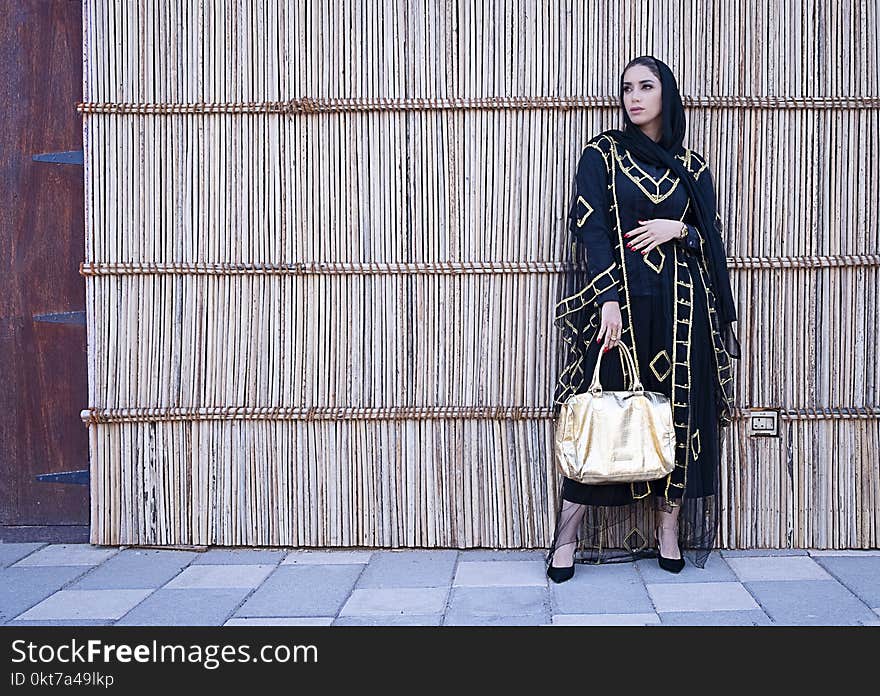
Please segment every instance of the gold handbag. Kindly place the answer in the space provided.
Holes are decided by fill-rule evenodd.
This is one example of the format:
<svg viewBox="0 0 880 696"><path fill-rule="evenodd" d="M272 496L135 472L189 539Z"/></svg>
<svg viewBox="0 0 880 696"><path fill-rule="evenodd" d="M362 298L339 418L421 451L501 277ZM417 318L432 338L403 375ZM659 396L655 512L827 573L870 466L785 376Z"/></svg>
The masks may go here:
<svg viewBox="0 0 880 696"><path fill-rule="evenodd" d="M555 429L555 451L558 468L564 476L586 484L604 484L655 480L669 474L675 466L675 437L671 405L668 397L660 393L643 390L632 355L626 345L619 343L619 348L629 368L631 383L629 391L604 391L598 379L603 350L599 353L589 390L569 397L562 405Z"/></svg>

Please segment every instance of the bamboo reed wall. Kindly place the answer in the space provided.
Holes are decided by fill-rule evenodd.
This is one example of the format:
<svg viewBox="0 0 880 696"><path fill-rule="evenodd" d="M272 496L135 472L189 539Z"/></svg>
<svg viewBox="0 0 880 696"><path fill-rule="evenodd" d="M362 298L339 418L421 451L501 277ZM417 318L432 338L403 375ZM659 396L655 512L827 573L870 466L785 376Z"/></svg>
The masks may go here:
<svg viewBox="0 0 880 696"><path fill-rule="evenodd" d="M689 116L686 144L707 155L716 180L738 307L743 359L736 365L738 416L725 443L721 547L877 547L880 536L878 295L878 164L880 92L877 2L580 2L557 0L349 2L84 0L84 117L87 211L84 274L87 296L89 403L82 415L90 431L92 543L419 547L547 547L559 480L552 459L552 393L561 347L551 321L569 241L565 218L577 157L589 136L620 124L615 87L620 68L634 55L652 52L674 68ZM781 408L780 438L748 437L749 408Z"/></svg>

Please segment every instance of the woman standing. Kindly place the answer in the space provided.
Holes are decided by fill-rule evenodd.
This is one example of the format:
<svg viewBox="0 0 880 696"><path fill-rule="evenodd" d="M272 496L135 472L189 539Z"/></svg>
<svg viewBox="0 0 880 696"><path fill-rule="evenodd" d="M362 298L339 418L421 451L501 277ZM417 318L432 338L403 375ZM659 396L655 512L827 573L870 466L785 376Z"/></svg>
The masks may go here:
<svg viewBox="0 0 880 696"><path fill-rule="evenodd" d="M731 418L732 386L731 358L739 358L739 346L731 324L737 320L729 279L713 180L705 156L682 146L687 123L676 81L668 65L650 55L633 59L625 68L619 86L625 129L604 131L587 142L578 164L569 216L574 261L586 270L568 273L554 318L569 352L557 382L554 405L557 409L571 395L586 391L599 354L624 342L636 359L638 373L645 390L661 392L671 399L676 437L676 466L670 475L654 481L628 484L588 485L563 477L554 538L547 557L547 576L559 583L573 576L575 562L594 563L629 561L657 554L662 568L676 573L683 568L682 547L697 566L703 568L714 543L718 519L721 435ZM606 390L622 390L630 383L618 351L600 363L600 381ZM624 549L607 547L617 538ZM653 504L654 529L649 528Z"/></svg>

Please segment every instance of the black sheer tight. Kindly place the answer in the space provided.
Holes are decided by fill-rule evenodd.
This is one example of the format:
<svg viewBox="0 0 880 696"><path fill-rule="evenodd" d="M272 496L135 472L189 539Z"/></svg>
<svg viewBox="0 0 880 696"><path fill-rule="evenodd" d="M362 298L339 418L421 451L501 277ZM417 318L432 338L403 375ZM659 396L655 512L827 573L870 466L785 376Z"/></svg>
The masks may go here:
<svg viewBox="0 0 880 696"><path fill-rule="evenodd" d="M551 565L555 567L567 567L573 565L573 559L579 539L578 531L583 521L586 510L586 505L580 504L567 500L563 500L557 524L555 538L552 545L553 553Z"/></svg>
<svg viewBox="0 0 880 696"><path fill-rule="evenodd" d="M678 519L681 508L680 504L673 505L663 496L657 496L655 509L656 513L655 518L656 533L658 537L659 552L664 558L680 559L681 555L678 543L679 531Z"/></svg>

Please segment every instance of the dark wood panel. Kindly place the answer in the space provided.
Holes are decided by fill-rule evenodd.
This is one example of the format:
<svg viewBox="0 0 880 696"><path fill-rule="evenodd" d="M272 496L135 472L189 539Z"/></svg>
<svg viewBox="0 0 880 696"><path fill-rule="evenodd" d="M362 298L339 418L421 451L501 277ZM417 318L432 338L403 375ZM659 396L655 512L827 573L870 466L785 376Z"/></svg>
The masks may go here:
<svg viewBox="0 0 880 696"><path fill-rule="evenodd" d="M90 530L88 525L53 525L31 526L6 526L0 525L0 543L22 543L42 541L52 543L89 543Z"/></svg>
<svg viewBox="0 0 880 696"><path fill-rule="evenodd" d="M29 0L0 3L0 56L5 69L0 92L5 121L0 135L0 199L7 205L0 216L0 243L3 249L0 288L0 436L2 463L0 467L0 525L88 525L88 486L38 482L36 475L88 468L88 435L78 416L87 403L86 327L64 312L83 312L85 300L84 284L77 267L84 256L83 169L79 164L33 161L36 154L82 150L82 120L75 106L82 98L82 3L69 0ZM60 315L37 319L34 315Z"/></svg>

